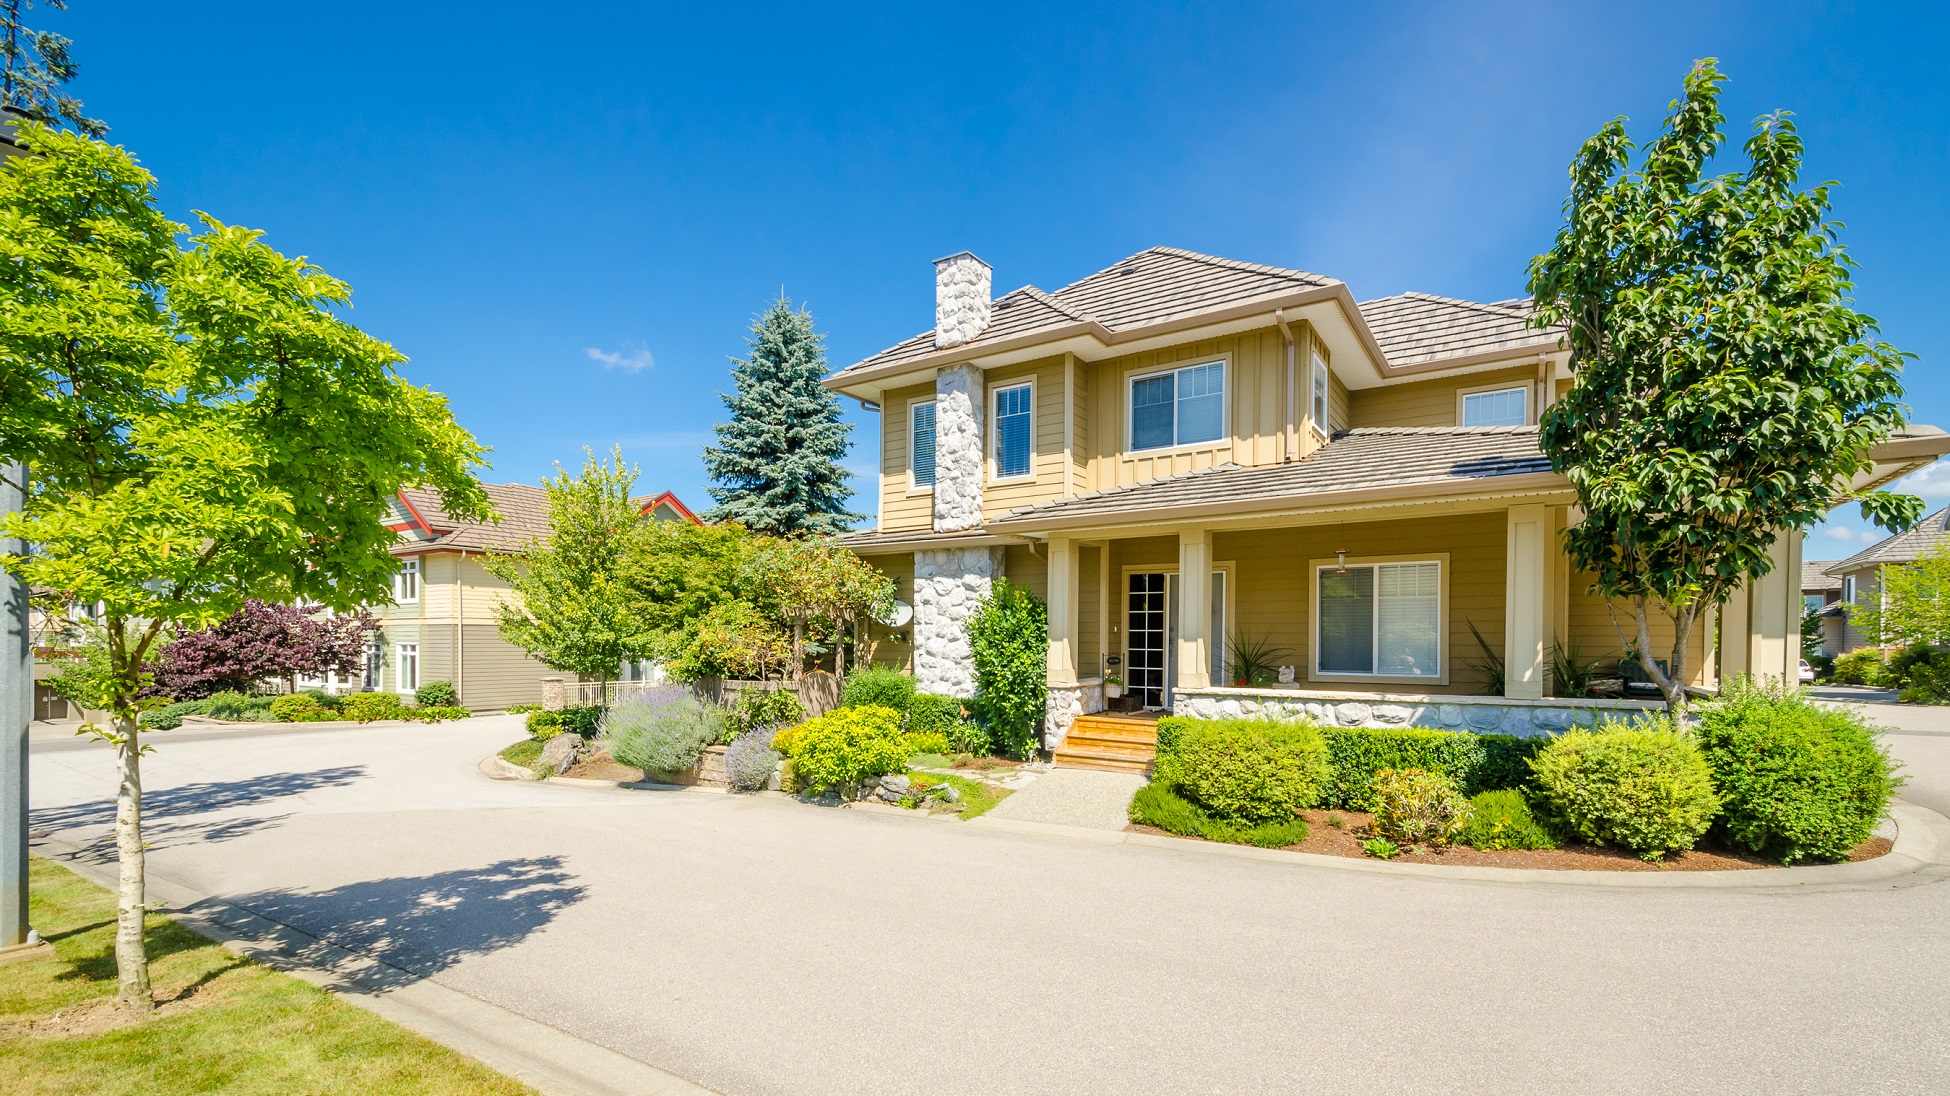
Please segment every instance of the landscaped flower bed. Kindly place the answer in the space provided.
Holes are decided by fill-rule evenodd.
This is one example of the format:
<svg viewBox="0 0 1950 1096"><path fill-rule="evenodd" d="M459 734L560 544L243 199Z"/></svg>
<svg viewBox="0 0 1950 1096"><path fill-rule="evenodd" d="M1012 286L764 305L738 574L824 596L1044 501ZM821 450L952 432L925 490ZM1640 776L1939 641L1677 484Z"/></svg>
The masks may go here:
<svg viewBox="0 0 1950 1096"><path fill-rule="evenodd" d="M1454 732L1325 727L1311 721L1165 719L1159 722L1156 776L1133 800L1129 817L1138 828L1185 837L1343 855L1552 868L1624 869L1624 859L1696 870L1862 859L1888 852L1889 843L1872 834L1901 778L1859 715L1816 705L1792 688L1762 688L1738 679L1714 702L1699 707L1697 728L1682 729L1665 720L1577 729L1552 739L1512 740Z"/></svg>

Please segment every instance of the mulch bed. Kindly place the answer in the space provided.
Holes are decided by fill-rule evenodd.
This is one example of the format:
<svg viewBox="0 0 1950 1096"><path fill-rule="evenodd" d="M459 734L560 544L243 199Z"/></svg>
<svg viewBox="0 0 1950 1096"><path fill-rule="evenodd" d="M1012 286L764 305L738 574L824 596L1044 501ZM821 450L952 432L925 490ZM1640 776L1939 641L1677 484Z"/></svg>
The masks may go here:
<svg viewBox="0 0 1950 1096"><path fill-rule="evenodd" d="M643 771L620 763L611 758L607 751L599 750L591 757L574 765L561 775L573 778L619 782L640 782L644 780Z"/></svg>
<svg viewBox="0 0 1950 1096"><path fill-rule="evenodd" d="M1673 855L1660 862L1645 862L1629 851L1576 844L1553 850L1509 850L1490 852L1462 846L1412 852L1406 849L1391 861L1461 866L1471 865L1556 870L1643 871L1693 871L1748 870L1783 867L1780 863L1723 846L1708 837L1696 849ZM1360 845L1368 837L1373 815L1361 812L1312 810L1301 813L1310 830L1307 840L1283 850L1373 860ZM1863 843L1849 857L1850 862L1872 859L1889 853L1893 844L1888 838L1874 837ZM1154 826L1128 825L1129 831L1196 841L1205 839L1175 835ZM1344 820L1341 828L1329 824L1330 816Z"/></svg>

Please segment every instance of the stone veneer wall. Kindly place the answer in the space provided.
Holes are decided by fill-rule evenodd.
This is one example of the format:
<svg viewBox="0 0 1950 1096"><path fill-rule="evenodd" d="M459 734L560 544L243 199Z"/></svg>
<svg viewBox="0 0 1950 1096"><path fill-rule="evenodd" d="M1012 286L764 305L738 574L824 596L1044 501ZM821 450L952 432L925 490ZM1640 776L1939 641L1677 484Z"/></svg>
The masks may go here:
<svg viewBox="0 0 1950 1096"><path fill-rule="evenodd" d="M982 524L983 436L984 387L982 370L969 364L938 369L936 380L936 475L932 499L933 528L941 533L975 529Z"/></svg>
<svg viewBox="0 0 1950 1096"><path fill-rule="evenodd" d="M1080 716L1103 711L1105 707L1104 689L1101 679L1086 679L1075 685L1049 685L1046 701L1046 715L1043 738L1045 749L1054 750L1062 744L1069 729Z"/></svg>
<svg viewBox="0 0 1950 1096"><path fill-rule="evenodd" d="M974 696L975 676L966 624L1002 573L1002 549L983 547L920 551L915 553L913 642L916 685L923 692L966 698Z"/></svg>
<svg viewBox="0 0 1950 1096"><path fill-rule="evenodd" d="M1174 714L1203 718L1236 718L1297 719L1305 715L1321 722L1353 727L1410 727L1530 736L1558 733L1576 726L1589 726L1604 715L1630 720L1664 711L1660 702L1558 699L1529 701L1492 697L1436 696L1377 694L1353 695L1321 692L1216 688L1201 690L1176 690Z"/></svg>
<svg viewBox="0 0 1950 1096"><path fill-rule="evenodd" d="M963 252L936 261L936 301L937 305L935 343L938 348L946 348L967 343L980 336L990 323L992 312L992 268L971 253Z"/></svg>

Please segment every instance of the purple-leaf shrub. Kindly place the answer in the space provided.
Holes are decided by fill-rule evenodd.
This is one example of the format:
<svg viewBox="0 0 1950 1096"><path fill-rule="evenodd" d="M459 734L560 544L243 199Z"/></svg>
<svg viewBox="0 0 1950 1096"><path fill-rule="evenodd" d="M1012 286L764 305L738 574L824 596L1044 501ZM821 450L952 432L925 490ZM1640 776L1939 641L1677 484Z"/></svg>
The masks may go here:
<svg viewBox="0 0 1950 1096"><path fill-rule="evenodd" d="M370 614L334 617L296 606L269 604L252 598L239 612L210 628L186 634L163 647L152 667L155 682L148 692L180 700L201 698L227 689L248 692L256 682L274 678L289 682L299 676L315 676L330 672L351 673L361 669L368 637L379 625Z"/></svg>

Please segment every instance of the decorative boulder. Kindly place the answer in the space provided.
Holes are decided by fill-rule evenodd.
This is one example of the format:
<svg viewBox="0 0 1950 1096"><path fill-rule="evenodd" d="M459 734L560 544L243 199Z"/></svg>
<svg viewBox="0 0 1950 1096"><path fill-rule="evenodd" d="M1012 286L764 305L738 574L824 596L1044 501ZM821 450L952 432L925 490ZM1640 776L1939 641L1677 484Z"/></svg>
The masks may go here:
<svg viewBox="0 0 1950 1096"><path fill-rule="evenodd" d="M580 735L571 733L558 734L544 744L540 757L540 763L548 766L553 773L560 775L575 765L584 753L585 741Z"/></svg>

